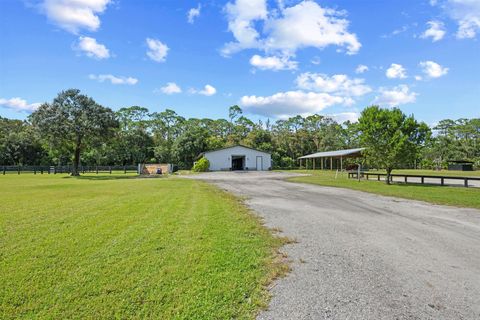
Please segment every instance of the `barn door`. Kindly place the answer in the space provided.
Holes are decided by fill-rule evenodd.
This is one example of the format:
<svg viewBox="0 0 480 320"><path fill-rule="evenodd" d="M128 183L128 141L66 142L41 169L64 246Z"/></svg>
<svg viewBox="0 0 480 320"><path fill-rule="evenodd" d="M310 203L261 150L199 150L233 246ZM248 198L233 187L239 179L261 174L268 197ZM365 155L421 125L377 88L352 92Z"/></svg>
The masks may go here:
<svg viewBox="0 0 480 320"><path fill-rule="evenodd" d="M256 170L258 171L262 171L263 169L263 157L261 156L257 156L256 159Z"/></svg>

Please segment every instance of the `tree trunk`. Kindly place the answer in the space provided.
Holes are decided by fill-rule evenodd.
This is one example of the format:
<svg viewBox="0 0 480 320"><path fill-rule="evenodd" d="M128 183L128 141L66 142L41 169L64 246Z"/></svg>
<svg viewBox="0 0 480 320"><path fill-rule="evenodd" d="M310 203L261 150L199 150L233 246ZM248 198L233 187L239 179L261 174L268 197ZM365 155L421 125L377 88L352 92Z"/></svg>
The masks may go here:
<svg viewBox="0 0 480 320"><path fill-rule="evenodd" d="M387 168L386 170L387 174L386 179L386 184L389 185L390 185L391 175L392 170L391 168Z"/></svg>
<svg viewBox="0 0 480 320"><path fill-rule="evenodd" d="M80 152L81 150L80 143L77 143L75 150L73 166L71 174L73 176L78 176L80 175L78 169L80 161Z"/></svg>

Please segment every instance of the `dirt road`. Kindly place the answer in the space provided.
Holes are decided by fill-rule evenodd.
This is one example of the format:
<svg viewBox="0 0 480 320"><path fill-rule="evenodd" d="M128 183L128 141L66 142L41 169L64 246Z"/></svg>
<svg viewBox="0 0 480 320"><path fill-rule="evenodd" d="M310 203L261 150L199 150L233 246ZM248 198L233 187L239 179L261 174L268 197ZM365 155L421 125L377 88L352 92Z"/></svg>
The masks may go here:
<svg viewBox="0 0 480 320"><path fill-rule="evenodd" d="M480 211L433 205L421 202L379 196L350 190L291 183L283 180L288 174L269 172L229 173L221 172L196 175L189 178L206 180L240 196L247 197L246 204L264 218L267 226L280 228L286 236L296 239L297 243L286 246L285 250L292 261L293 270L287 277L276 282L272 289L273 298L268 309L259 315L260 319L480 319Z"/></svg>

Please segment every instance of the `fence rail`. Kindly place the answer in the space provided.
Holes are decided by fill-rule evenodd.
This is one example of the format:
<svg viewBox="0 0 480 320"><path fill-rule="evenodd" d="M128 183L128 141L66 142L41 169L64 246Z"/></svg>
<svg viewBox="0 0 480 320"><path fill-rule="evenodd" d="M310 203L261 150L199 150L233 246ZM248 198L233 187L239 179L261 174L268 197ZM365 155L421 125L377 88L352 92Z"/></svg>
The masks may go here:
<svg viewBox="0 0 480 320"><path fill-rule="evenodd" d="M472 181L478 182L474 186L480 186L480 177L468 177L452 176L430 175L401 174L390 174L390 181L393 182L395 177L400 177L402 181L394 181L399 182L421 184L439 184L442 186L446 185L445 180L452 180L459 181L463 182L463 186L466 187L473 186L469 182ZM370 180L371 176L375 177L379 182L383 176L385 181L387 174L385 173L372 173L362 171L364 172L360 172L360 177L364 177L366 180ZM354 171L350 171L348 174L348 178L353 178L358 179L358 172ZM412 181L412 179L416 179L416 182Z"/></svg>
<svg viewBox="0 0 480 320"><path fill-rule="evenodd" d="M14 173L19 174L23 173L44 174L68 174L72 172L73 166L0 166L1 174ZM138 167L129 165L130 166L79 166L78 171L82 173L107 173L118 172L129 173L138 171Z"/></svg>

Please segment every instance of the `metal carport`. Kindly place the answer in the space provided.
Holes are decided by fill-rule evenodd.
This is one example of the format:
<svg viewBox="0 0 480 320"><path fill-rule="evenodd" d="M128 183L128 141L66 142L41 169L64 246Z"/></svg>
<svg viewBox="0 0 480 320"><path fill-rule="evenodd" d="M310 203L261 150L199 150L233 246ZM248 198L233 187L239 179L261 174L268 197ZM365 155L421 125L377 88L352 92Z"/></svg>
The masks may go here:
<svg viewBox="0 0 480 320"><path fill-rule="evenodd" d="M343 159L345 158L362 157L362 152L366 148L354 148L356 149L337 150L333 151L319 152L303 156L298 158L301 166L303 159L305 166L308 170L308 160L311 159L311 169L316 169L316 159L320 159L320 169L327 169L334 170L334 161L335 159L336 169L343 170ZM338 168L338 164L340 164L340 168Z"/></svg>

